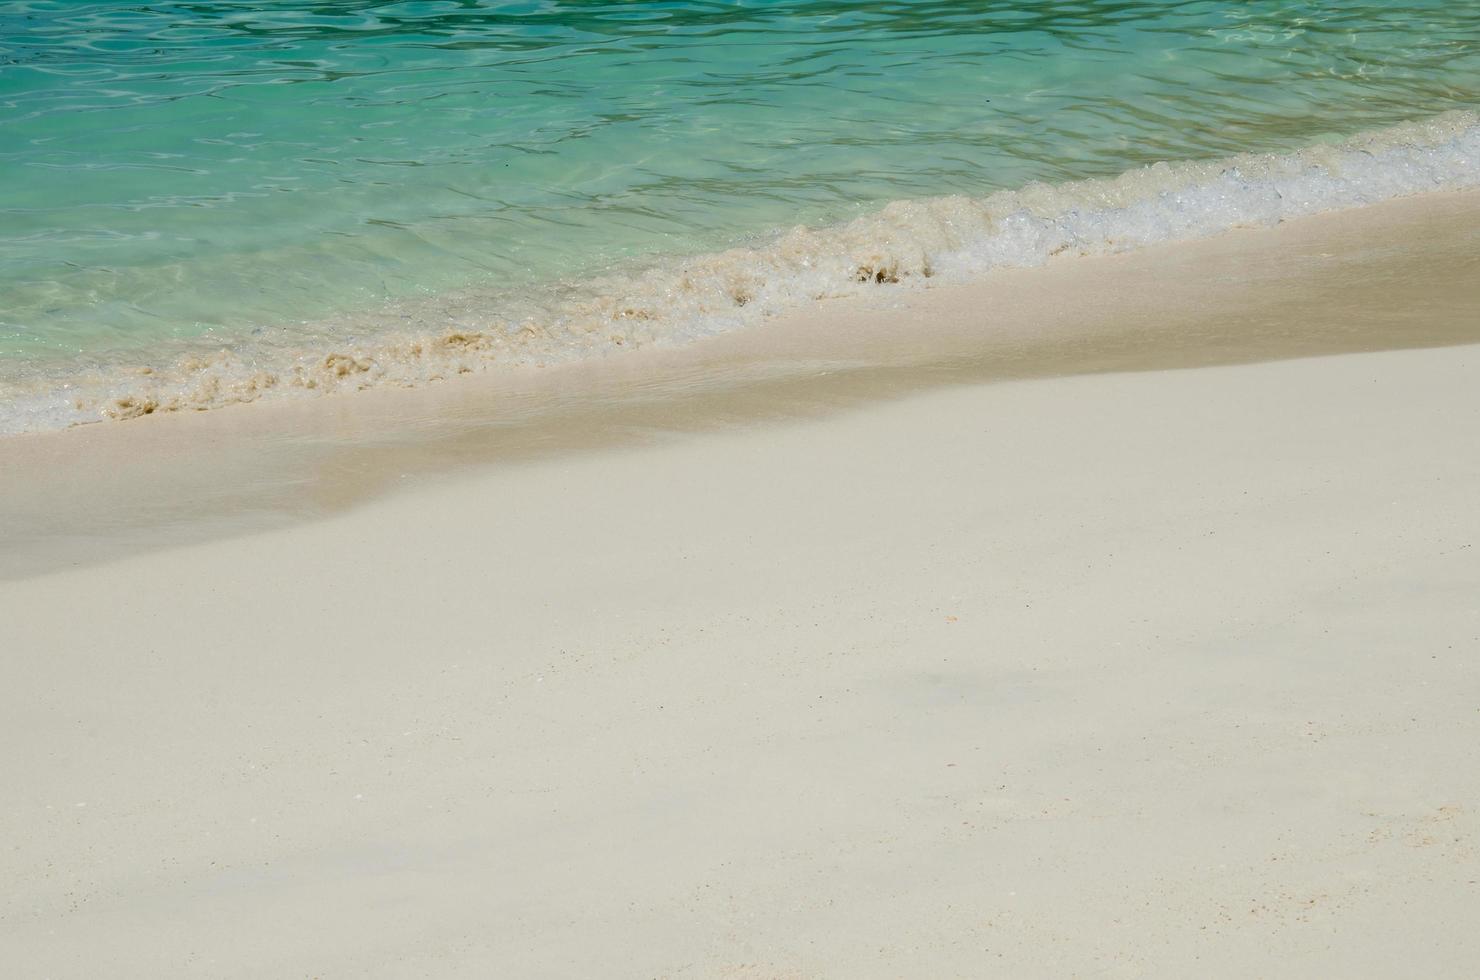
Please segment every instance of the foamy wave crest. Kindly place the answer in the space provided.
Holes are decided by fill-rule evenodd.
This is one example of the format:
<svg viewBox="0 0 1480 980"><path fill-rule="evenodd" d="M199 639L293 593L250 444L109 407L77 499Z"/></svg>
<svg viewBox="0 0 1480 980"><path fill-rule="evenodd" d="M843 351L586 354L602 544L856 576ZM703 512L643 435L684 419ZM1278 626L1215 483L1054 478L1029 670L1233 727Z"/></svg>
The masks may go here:
<svg viewBox="0 0 1480 980"><path fill-rule="evenodd" d="M1241 226L1258 226L1422 192L1480 187L1480 114L1457 112L1287 154L1245 155L1207 162L1160 163L1112 178L1027 187L979 198L958 196L895 202L866 217L828 228L795 228L761 244L520 294L496 290L468 290L258 336L228 350L181 350L168 364L96 367L1 390L0 431L48 428L104 418L129 418L161 411L205 409L275 395L344 391L385 384L413 385L506 365L542 363L688 340L732 329L827 298L883 288L910 288L934 278L969 279L999 268L1033 266L1059 254L1102 254L1206 236Z"/></svg>

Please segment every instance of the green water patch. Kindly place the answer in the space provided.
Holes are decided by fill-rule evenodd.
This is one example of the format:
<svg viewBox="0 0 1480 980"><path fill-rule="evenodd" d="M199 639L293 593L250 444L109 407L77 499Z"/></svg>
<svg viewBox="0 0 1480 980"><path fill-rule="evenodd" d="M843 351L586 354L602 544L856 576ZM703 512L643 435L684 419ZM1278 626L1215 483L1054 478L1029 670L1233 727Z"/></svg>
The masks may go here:
<svg viewBox="0 0 1480 980"><path fill-rule="evenodd" d="M1480 101L1480 7L1455 3L903 2L337 2L93 2L23 0L0 5L0 376L138 358L172 341L194 338L230 347L263 331L291 332L297 323L455 289L508 289L586 278L635 260L708 252L796 225L837 223L898 199L967 194L1116 174L1145 163L1282 150Z"/></svg>

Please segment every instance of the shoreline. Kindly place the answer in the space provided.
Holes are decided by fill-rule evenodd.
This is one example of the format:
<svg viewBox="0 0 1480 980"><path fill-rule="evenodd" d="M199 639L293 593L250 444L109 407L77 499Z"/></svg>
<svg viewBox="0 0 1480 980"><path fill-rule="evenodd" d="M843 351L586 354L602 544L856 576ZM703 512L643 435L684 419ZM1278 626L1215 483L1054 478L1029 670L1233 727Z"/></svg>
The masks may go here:
<svg viewBox="0 0 1480 980"><path fill-rule="evenodd" d="M1431 193L1476 190L1480 180L1480 114L1452 110L1331 141L1320 140L1291 151L1241 153L1219 158L1160 162L1109 175L1001 189L983 196L951 195L888 201L852 220L812 227L801 225L712 252L635 259L586 276L511 289L484 284L429 295L388 298L382 306L286 325L258 324L246 335L179 337L148 353L81 353L34 374L19 361L0 361L1 432L43 431L103 418L116 420L387 387L418 387L481 372L505 379L511 369L568 363L639 348L665 347L758 327L769 318L811 315L818 302L947 283L964 284L1004 270L1035 267L1059 255L1096 256L1198 241L1236 228L1259 227Z"/></svg>
<svg viewBox="0 0 1480 980"><path fill-rule="evenodd" d="M385 494L491 464L661 441L682 433L811 418L938 387L1111 371L1147 371L1403 347L1447 346L1479 341L1480 192L1439 192L1123 254L1055 259L1039 268L999 270L976 282L823 301L814 308L680 348L647 350L593 361L471 377L431 388L374 390L297 402L264 403L0 439L0 581L326 517Z"/></svg>

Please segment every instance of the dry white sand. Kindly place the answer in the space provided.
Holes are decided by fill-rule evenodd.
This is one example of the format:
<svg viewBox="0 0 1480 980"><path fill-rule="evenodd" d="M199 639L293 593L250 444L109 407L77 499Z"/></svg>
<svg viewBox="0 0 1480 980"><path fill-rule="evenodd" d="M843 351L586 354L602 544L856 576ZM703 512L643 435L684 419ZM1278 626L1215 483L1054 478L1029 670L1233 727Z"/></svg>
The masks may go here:
<svg viewBox="0 0 1480 980"><path fill-rule="evenodd" d="M1480 348L1463 346L1181 371L1024 381L938 390L829 416L467 472L314 523L0 583L0 882L0 973L16 977L181 976L1476 977L1480 965Z"/></svg>

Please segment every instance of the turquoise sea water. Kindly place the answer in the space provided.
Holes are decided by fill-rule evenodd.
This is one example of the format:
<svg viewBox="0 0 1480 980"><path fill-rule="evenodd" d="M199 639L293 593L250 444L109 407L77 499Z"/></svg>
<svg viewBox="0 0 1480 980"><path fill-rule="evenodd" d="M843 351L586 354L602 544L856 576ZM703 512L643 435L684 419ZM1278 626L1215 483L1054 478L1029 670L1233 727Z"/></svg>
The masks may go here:
<svg viewBox="0 0 1480 980"><path fill-rule="evenodd" d="M963 196L1119 174L1150 163L1279 152L1480 103L1480 4L970 0L868 3L809 0L577 2L290 0L263 2L0 1L0 409L15 430L97 416L77 391L106 392L116 373L231 350L233 377L284 371L359 344L351 374L370 380L374 338L396 333L403 350L419 336L569 316L532 300L556 288L771 238L798 223L821 228L876 211L891 201ZM605 311L661 321L661 309Z"/></svg>

